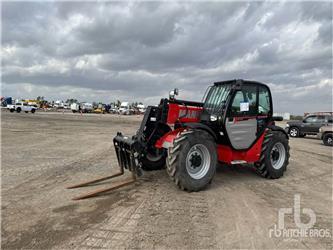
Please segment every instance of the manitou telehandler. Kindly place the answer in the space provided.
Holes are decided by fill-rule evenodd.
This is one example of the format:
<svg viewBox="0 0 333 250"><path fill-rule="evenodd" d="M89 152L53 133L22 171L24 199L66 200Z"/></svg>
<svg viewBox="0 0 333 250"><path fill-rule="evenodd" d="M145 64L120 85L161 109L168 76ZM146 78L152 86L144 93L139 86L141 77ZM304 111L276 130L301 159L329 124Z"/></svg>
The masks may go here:
<svg viewBox="0 0 333 250"><path fill-rule="evenodd" d="M286 169L289 159L289 137L283 129L275 125L275 121L283 119L279 117L273 117L273 104L270 90L268 86L259 82L243 80L229 80L215 83L208 88L203 99L204 103L189 101L179 100L174 97L178 94L178 90L171 91L168 99L162 99L158 106L148 106L139 129L135 135L131 137L124 136L119 131L113 140L120 168L120 173L77 185L70 188L83 186L115 177L123 174L125 169L131 170L133 176L131 180L122 182L115 186L90 193L76 198L80 199L90 197L134 182L136 176L140 176L143 170L156 170L166 167L167 173L180 189L190 191L198 191L203 189L211 183L216 171L217 162L228 164L253 164L258 174L264 177L273 179L281 177Z"/></svg>

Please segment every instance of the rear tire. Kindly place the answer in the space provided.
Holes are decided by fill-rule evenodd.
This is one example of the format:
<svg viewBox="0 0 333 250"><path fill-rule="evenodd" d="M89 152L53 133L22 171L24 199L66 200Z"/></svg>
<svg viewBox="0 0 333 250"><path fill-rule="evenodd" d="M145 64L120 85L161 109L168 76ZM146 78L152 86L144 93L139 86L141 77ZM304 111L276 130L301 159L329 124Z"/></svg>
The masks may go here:
<svg viewBox="0 0 333 250"><path fill-rule="evenodd" d="M324 145L329 146L333 146L333 134L331 133L326 133L325 135L324 133L323 140Z"/></svg>
<svg viewBox="0 0 333 250"><path fill-rule="evenodd" d="M292 137L299 137L300 133L298 128L296 127L291 127L289 130L289 135Z"/></svg>
<svg viewBox="0 0 333 250"><path fill-rule="evenodd" d="M180 189L190 191L199 191L205 188L209 184L211 183L216 171L217 159L216 145L212 137L204 131L195 131L191 130L181 132L176 138L173 143L173 147L169 148L166 163L167 167L167 171L170 177Z"/></svg>
<svg viewBox="0 0 333 250"><path fill-rule="evenodd" d="M279 131L271 131L269 130L266 134L262 146L260 161L255 164L256 170L259 175L266 178L275 179L279 178L283 175L286 170L289 160L290 155L289 153L290 149L288 140L287 136L283 133Z"/></svg>

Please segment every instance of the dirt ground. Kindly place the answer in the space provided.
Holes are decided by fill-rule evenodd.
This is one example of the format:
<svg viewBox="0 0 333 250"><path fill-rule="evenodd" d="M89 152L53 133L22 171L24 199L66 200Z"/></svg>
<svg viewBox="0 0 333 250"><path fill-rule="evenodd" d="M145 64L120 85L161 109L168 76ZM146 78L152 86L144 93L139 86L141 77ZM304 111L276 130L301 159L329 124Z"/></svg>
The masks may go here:
<svg viewBox="0 0 333 250"><path fill-rule="evenodd" d="M37 249L89 249L94 248L119 249L124 248L203 249L240 248L281 249L292 248L305 249L332 248L330 237L284 237L270 236L269 232L278 222L278 212L280 208L292 208L294 204L294 194L301 194L301 208L311 208L316 216L315 229L329 229L332 235L332 148L324 146L321 141L314 137L290 139L291 153L290 163L284 177L277 180L267 180L258 176L251 166L219 166L213 182L208 189L195 193L189 193L178 190L168 177L165 171L148 172L135 184L96 198L73 202L71 198L80 194L110 185L113 181L101 185L69 190L65 188L72 184L117 172L117 164L112 139L118 130L132 136L138 127L142 117L134 116L129 117L113 115L86 115L38 112L34 114L1 113L2 138L2 249L32 248ZM287 215L284 220L286 228L296 228L293 215ZM309 218L302 213L302 222L306 223Z"/></svg>

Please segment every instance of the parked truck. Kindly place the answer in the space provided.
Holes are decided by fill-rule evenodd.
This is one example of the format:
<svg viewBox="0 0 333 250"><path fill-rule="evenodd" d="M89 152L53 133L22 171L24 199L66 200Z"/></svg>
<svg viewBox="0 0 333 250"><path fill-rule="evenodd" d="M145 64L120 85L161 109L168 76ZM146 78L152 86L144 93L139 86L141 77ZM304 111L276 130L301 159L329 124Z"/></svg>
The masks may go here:
<svg viewBox="0 0 333 250"><path fill-rule="evenodd" d="M17 111L15 112L20 113L22 111L26 113L31 112L31 113L35 113L35 112L37 108L36 106L30 105L28 103L24 102L17 102L15 105L11 104L12 105L7 105L7 107L10 111L11 112Z"/></svg>
<svg viewBox="0 0 333 250"><path fill-rule="evenodd" d="M307 135L317 135L319 132L320 127L330 124L332 124L333 120L333 119L332 115L328 114L326 115L310 115L306 116L303 120L299 121L291 121L287 122L285 129L286 132L292 137L304 137Z"/></svg>

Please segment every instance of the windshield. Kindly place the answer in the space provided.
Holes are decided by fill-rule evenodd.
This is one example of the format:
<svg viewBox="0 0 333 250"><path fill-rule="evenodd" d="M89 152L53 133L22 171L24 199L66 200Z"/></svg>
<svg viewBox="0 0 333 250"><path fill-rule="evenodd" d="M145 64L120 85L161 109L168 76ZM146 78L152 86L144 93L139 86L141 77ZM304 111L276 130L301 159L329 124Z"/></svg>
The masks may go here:
<svg viewBox="0 0 333 250"><path fill-rule="evenodd" d="M213 86L211 87L207 95L207 97L204 104L204 108L209 114L217 113L221 110L226 101L231 89L231 85L229 84L223 84L225 85Z"/></svg>

